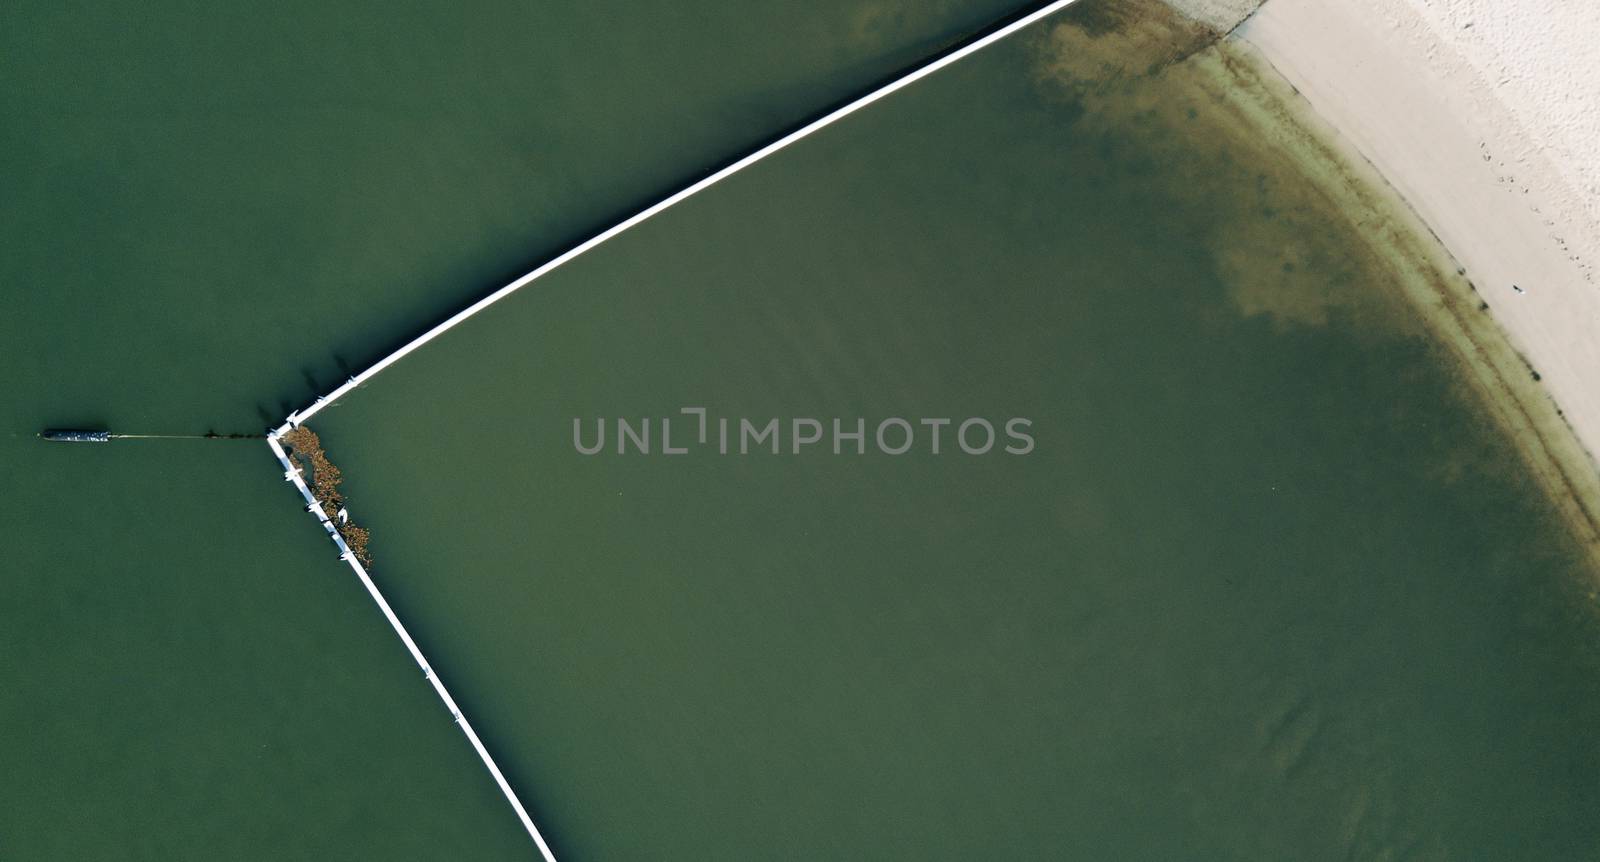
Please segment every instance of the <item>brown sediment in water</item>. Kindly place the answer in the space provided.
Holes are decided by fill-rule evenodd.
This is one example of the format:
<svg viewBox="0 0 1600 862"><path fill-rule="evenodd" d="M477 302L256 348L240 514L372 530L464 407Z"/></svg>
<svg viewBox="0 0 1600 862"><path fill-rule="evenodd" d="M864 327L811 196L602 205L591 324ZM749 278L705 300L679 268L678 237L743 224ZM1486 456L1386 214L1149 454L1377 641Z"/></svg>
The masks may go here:
<svg viewBox="0 0 1600 862"><path fill-rule="evenodd" d="M1355 154L1253 47L1184 17L1159 0L1086 0L1066 11L1034 44L1034 76L1040 89L1074 112L1085 134L1110 136L1120 129L1139 129L1140 158L1125 172L1110 178L1131 195L1157 195L1211 225L1203 239L1235 312L1286 330L1342 324L1361 337L1426 337L1455 368L1464 399L1514 443L1522 463L1486 463L1465 452L1449 457L1485 470L1517 470L1537 481L1595 571L1600 571L1600 471L1524 358L1488 313L1460 265L1397 191L1366 160Z"/></svg>
<svg viewBox="0 0 1600 862"><path fill-rule="evenodd" d="M1205 62L1212 84L1234 101L1239 119L1257 128L1281 128L1281 145L1345 217L1355 233L1393 277L1389 280L1437 342L1445 346L1474 397L1515 445L1523 463L1561 514L1596 571L1600 569L1600 472L1530 365L1488 313L1461 266L1398 192L1367 162L1340 149L1335 134L1253 48L1241 42L1223 41Z"/></svg>
<svg viewBox="0 0 1600 862"><path fill-rule="evenodd" d="M352 521L340 522L336 514L344 507L345 501L338 487L342 482L342 473L328 458L319 438L309 427L301 426L279 436L289 456L309 474L308 487L327 515L333 519L334 527L364 566L371 566L371 558L368 551L369 532Z"/></svg>

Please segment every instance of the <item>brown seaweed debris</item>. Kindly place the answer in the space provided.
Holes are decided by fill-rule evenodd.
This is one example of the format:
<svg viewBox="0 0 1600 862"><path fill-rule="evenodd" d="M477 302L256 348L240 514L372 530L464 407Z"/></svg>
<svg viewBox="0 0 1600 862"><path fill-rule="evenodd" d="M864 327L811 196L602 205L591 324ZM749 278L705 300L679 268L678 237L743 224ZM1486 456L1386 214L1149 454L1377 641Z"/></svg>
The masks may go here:
<svg viewBox="0 0 1600 862"><path fill-rule="evenodd" d="M368 550L369 532L352 521L338 519L338 512L344 508L344 499L338 488L342 481L341 472L328 458L317 435L307 427L301 426L283 434L279 438L286 448L290 458L308 474L308 485L313 496L329 517L333 518L333 526L363 566L371 566L371 559Z"/></svg>

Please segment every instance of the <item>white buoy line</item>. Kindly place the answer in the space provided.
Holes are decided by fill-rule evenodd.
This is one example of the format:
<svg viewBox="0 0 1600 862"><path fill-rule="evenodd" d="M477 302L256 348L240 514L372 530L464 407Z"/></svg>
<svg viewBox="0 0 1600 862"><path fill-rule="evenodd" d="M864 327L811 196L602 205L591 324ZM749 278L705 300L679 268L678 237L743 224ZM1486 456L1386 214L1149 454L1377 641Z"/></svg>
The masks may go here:
<svg viewBox="0 0 1600 862"><path fill-rule="evenodd" d="M555 856L529 814L467 719L357 557L307 485L301 473L280 442L280 438L396 362L495 303L645 221L860 110L1027 27L1074 4L1078 0L1056 0L963 45L773 141L600 232L445 319L310 404L289 414L282 424L268 433L267 443L282 466L286 481L292 482L318 520L402 642L477 753L546 862L555 862Z"/></svg>

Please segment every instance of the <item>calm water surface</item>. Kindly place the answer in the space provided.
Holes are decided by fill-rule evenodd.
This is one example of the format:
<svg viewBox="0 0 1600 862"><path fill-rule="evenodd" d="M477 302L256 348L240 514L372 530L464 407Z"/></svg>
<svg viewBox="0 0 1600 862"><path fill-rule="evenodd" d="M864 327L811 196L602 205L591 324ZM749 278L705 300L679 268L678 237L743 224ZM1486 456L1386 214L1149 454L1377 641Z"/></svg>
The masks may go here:
<svg viewBox="0 0 1600 862"><path fill-rule="evenodd" d="M1138 46L1091 7L904 93L671 212L427 347L318 420L359 518L373 530L377 575L564 858L1576 859L1600 847L1600 660L1588 573L1536 489L1418 322L1392 301L1391 277L1297 175L1197 94L1195 63L1104 62ZM806 5L647 4L637 9L426 6L397 22L393 8L146 11L124 20L25 7L5 10L6 125L5 220L5 354L15 371L8 431L88 421L126 430L253 430L553 248L915 58L1004 6L841 2ZM117 444L85 451L2 441L13 573L4 578L1 847L6 858L527 858L516 823L392 636L253 444ZM572 418L661 416L695 404L730 417L1029 416L1039 445L1030 456L578 456L570 440Z"/></svg>
<svg viewBox="0 0 1600 862"><path fill-rule="evenodd" d="M253 4L157 2L93 10L24 0L0 10L0 352L9 380L0 407L0 541L0 775L0 859L529 859L533 850L464 742L380 617L294 503L260 443L118 443L105 447L50 447L32 438L41 426L109 427L124 432L253 432L489 286L663 189L846 96L1009 9L1009 3L650 3L621 8L579 3Z"/></svg>
<svg viewBox="0 0 1600 862"><path fill-rule="evenodd" d="M1234 136L1221 109L1196 95L1197 66L1102 62L1130 44L1095 18L1076 31L1042 31L962 66L721 186L464 326L317 420L374 538L379 571L462 690L561 848L577 858L1593 859L1600 797L1600 692L1591 578L1514 453L1412 314L1394 302L1394 275L1266 144ZM578 456L570 440L572 418L669 416L685 405L732 417L1030 416L1039 444L1030 456Z"/></svg>

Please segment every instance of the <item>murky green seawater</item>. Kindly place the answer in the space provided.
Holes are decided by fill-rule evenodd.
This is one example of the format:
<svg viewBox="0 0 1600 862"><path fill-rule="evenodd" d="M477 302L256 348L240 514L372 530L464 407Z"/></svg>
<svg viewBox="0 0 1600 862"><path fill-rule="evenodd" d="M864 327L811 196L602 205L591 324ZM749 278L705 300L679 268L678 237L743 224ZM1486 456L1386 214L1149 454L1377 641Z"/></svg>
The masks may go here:
<svg viewBox="0 0 1600 862"><path fill-rule="evenodd" d="M1158 79L1079 88L1079 42L1038 32L911 89L643 227L438 341L317 420L359 518L373 530L377 575L564 858L1579 859L1600 847L1600 632L1573 544L1419 324L1391 299L1387 275L1288 169L1236 139L1178 65ZM921 54L1005 6L839 2L730 11L708 3L619 10L431 7L397 22L393 8L144 11L127 20L12 8L0 13L4 157L1 341L12 376L4 430L94 422L125 430L253 430L547 251ZM253 442L55 447L4 438L6 573L0 581L0 859L527 858L515 820L391 634ZM729 417L1031 417L1038 446L1030 456L578 456L572 418L663 416L697 404Z"/></svg>

